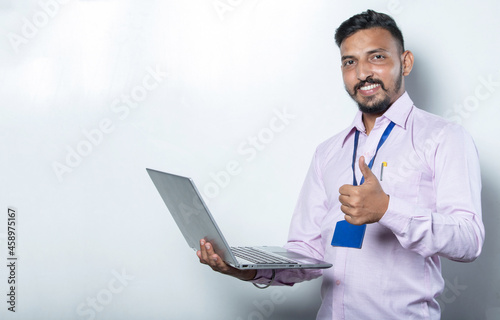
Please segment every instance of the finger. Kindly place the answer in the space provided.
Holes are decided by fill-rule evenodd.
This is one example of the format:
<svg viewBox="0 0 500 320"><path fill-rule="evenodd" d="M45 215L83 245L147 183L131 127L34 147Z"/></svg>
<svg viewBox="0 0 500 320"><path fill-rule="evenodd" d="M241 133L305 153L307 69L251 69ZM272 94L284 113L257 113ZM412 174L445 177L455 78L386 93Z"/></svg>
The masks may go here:
<svg viewBox="0 0 500 320"><path fill-rule="evenodd" d="M205 249L208 257L209 257L216 253L215 252L212 245L210 244L212 243L206 242L204 246Z"/></svg>
<svg viewBox="0 0 500 320"><path fill-rule="evenodd" d="M341 195L343 194L339 195L339 201L341 204L342 205L349 207L350 205L350 197L345 195Z"/></svg>
<svg viewBox="0 0 500 320"><path fill-rule="evenodd" d="M205 241L206 240L202 239L200 241L200 250L197 251L196 254L198 257L200 261L200 263L205 264L207 264L206 260L204 259L204 255L206 258L206 249L204 248L205 242ZM205 251L205 253L202 252Z"/></svg>
<svg viewBox="0 0 500 320"><path fill-rule="evenodd" d="M372 180L370 179L376 178L372 171L371 170L365 162L365 160L364 156L361 156L359 160L359 166L362 174L363 174L365 181Z"/></svg>
<svg viewBox="0 0 500 320"><path fill-rule="evenodd" d="M207 261L204 259L203 259L202 255L201 250L198 250L196 253L196 254L199 259L200 263L205 264L207 264Z"/></svg>
<svg viewBox="0 0 500 320"><path fill-rule="evenodd" d="M352 217L350 215L346 214L344 216L344 220L350 223L351 223L352 219Z"/></svg>
<svg viewBox="0 0 500 320"><path fill-rule="evenodd" d="M207 256L207 264L215 271L223 273L230 273L231 269L218 254L214 251L213 247L208 241L205 245Z"/></svg>
<svg viewBox="0 0 500 320"><path fill-rule="evenodd" d="M200 242L200 261L205 264L208 264L208 257L207 246L207 242L203 239L201 239Z"/></svg>
<svg viewBox="0 0 500 320"><path fill-rule="evenodd" d="M234 275L237 270L226 264L222 258L216 254L211 244L203 239L200 242L200 249L196 253L199 259L200 259L200 263L205 264L211 267L215 271L223 273L230 275Z"/></svg>
<svg viewBox="0 0 500 320"><path fill-rule="evenodd" d="M338 199L341 204L351 208L358 208L363 203L360 203L360 199L362 195L360 195L361 191L360 191L359 187L354 187L357 188L352 194L348 195L339 195Z"/></svg>
<svg viewBox="0 0 500 320"><path fill-rule="evenodd" d="M352 217L353 218L359 215L359 209L349 204L341 204L341 206L340 208L343 213Z"/></svg>
<svg viewBox="0 0 500 320"><path fill-rule="evenodd" d="M342 204L340 207L341 211L346 215L350 215L351 213L352 208L348 207L350 206L344 205Z"/></svg>
<svg viewBox="0 0 500 320"><path fill-rule="evenodd" d="M216 254L211 257L212 259L212 264L211 266L213 270L223 273L229 273L230 271L230 267Z"/></svg>
<svg viewBox="0 0 500 320"><path fill-rule="evenodd" d="M359 225L359 218L352 214L348 212L349 213L345 213L344 218L347 222L353 225Z"/></svg>
<svg viewBox="0 0 500 320"><path fill-rule="evenodd" d="M341 186L339 189L339 193L342 195L344 195L349 196L353 191L355 187L355 186L346 184L346 185Z"/></svg>
<svg viewBox="0 0 500 320"><path fill-rule="evenodd" d="M214 268L216 268L218 263L220 263L221 259L220 258L215 252L211 243L207 242L206 242L204 246L206 253L206 261L208 265L209 265L215 270Z"/></svg>
<svg viewBox="0 0 500 320"><path fill-rule="evenodd" d="M358 225L360 224L356 222L359 220L354 217L349 215L345 215L345 217L344 217L347 222L353 225Z"/></svg>

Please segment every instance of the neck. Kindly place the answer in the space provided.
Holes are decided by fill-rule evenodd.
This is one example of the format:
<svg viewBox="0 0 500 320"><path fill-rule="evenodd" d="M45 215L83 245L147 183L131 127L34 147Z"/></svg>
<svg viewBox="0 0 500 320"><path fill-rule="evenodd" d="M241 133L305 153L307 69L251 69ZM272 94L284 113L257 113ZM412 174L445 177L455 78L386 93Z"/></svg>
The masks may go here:
<svg viewBox="0 0 500 320"><path fill-rule="evenodd" d="M392 100L389 105L389 106L385 111L378 113L372 113L374 114L368 113L363 113L363 117L362 117L364 125L366 130L366 134L369 135L369 134L373 128L377 118L381 116L391 107L393 103L401 97L405 92L404 83L403 84L403 85L399 92L396 99Z"/></svg>
<svg viewBox="0 0 500 320"><path fill-rule="evenodd" d="M384 113L380 114L369 114L363 113L363 117L362 117L364 125L366 130L366 134L369 135L374 126L376 119L382 115Z"/></svg>

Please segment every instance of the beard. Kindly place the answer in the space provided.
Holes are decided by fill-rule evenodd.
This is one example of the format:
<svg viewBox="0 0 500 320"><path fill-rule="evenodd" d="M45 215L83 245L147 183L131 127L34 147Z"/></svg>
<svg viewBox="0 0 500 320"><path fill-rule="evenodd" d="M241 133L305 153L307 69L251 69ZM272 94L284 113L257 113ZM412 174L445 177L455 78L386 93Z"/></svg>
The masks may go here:
<svg viewBox="0 0 500 320"><path fill-rule="evenodd" d="M380 114L385 112L390 106L391 98L387 95L386 95L383 100L375 101L371 103L369 102L364 104L358 101L356 101L358 105L358 109L363 113L368 114ZM375 98L371 96L369 100L375 100Z"/></svg>
<svg viewBox="0 0 500 320"><path fill-rule="evenodd" d="M390 107L391 103L391 94L382 81L377 79L373 79L372 77L368 77L366 80L359 83L354 87L353 94L346 88L346 90L353 100L357 102L358 108L362 113L369 114L381 114L385 112ZM368 84L379 84L384 92L386 96L382 99L373 96L365 97L368 101L364 103L358 100L357 95L357 90ZM402 65L400 71L398 78L394 81L394 90L393 94L397 93L401 89L403 76L402 73Z"/></svg>

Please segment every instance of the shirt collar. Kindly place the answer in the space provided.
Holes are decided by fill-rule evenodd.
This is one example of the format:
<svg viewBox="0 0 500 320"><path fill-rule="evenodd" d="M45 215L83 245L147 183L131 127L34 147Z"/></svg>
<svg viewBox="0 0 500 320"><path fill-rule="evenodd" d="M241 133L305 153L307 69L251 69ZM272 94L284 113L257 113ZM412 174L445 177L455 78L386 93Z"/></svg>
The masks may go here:
<svg viewBox="0 0 500 320"><path fill-rule="evenodd" d="M380 118L382 122L385 118L393 122L398 126L404 129L406 129L407 120L411 111L413 107L413 102L406 91L405 91L403 95L396 100L390 107ZM342 145L343 146L348 139L353 133L356 129L361 132L365 132L366 130L364 124L362 120L362 112L358 111L351 125L348 129Z"/></svg>

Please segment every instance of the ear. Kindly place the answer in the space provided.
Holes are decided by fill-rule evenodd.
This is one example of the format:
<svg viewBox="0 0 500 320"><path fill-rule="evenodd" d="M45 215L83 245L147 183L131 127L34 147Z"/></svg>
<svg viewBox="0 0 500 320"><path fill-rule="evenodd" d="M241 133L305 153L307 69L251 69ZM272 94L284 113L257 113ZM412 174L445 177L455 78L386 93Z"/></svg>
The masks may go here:
<svg viewBox="0 0 500 320"><path fill-rule="evenodd" d="M408 51L403 52L402 57L403 72L403 76L408 76L410 73L413 67L414 59L413 53L411 51L407 50Z"/></svg>

